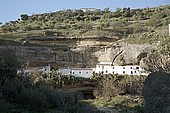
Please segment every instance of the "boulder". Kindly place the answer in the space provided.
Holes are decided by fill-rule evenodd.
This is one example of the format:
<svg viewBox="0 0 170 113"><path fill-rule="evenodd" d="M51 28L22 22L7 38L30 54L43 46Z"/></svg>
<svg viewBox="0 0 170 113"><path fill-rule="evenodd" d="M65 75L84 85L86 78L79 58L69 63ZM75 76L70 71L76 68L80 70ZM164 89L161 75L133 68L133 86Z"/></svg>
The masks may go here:
<svg viewBox="0 0 170 113"><path fill-rule="evenodd" d="M145 110L145 113L169 113L170 103L170 74L160 71L156 71L158 72L154 72L150 74L149 74L144 83L144 87L142 93L142 94L144 97L145 102L144 106Z"/></svg>

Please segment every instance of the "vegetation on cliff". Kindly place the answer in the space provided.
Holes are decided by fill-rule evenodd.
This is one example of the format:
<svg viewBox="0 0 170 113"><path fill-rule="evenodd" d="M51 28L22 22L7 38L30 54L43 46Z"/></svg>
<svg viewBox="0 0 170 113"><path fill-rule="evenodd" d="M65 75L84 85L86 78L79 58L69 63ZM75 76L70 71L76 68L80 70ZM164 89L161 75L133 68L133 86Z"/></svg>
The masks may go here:
<svg viewBox="0 0 170 113"><path fill-rule="evenodd" d="M123 37L127 37L128 35L139 34L146 32L155 31L159 29L161 29L165 30L167 28L165 28L170 22L170 5L165 5L167 6L161 6L152 8L136 9L125 8L121 9L122 8L117 8L115 12L111 12L109 8L105 8L104 10L100 10L83 12L81 9L73 10L68 9L51 13L39 14L28 15L26 14L21 14L21 17L17 20L8 22L1 26L0 32L0 36L6 38L10 38L12 39L29 37L34 36L47 36L70 37L91 36L95 35L96 36L108 36L112 38L116 37L117 35L120 39Z"/></svg>

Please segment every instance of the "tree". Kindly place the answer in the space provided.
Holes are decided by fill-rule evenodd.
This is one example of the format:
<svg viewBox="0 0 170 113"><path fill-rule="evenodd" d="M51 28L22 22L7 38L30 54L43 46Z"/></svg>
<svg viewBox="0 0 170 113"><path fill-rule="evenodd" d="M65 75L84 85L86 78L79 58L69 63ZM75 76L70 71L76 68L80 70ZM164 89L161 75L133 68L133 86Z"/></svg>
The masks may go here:
<svg viewBox="0 0 170 113"><path fill-rule="evenodd" d="M129 7L127 8L123 8L123 12L122 10L123 13L122 16L125 17L130 17L131 15L130 8Z"/></svg>
<svg viewBox="0 0 170 113"><path fill-rule="evenodd" d="M119 12L120 13L122 9L118 7L116 8L116 12Z"/></svg>
<svg viewBox="0 0 170 113"><path fill-rule="evenodd" d="M21 14L21 20L25 21L26 20L28 19L28 15L26 14Z"/></svg>
<svg viewBox="0 0 170 113"><path fill-rule="evenodd" d="M121 11L122 9L118 7L117 6L115 13L114 12L114 17L120 17L121 15Z"/></svg>
<svg viewBox="0 0 170 113"><path fill-rule="evenodd" d="M110 11L110 8L104 8L104 12L107 13L111 12Z"/></svg>
<svg viewBox="0 0 170 113"><path fill-rule="evenodd" d="M8 79L10 79L16 77L16 69L18 65L16 56L15 55L15 54L8 50L3 49L5 50L0 50L0 85L3 86L4 82Z"/></svg>
<svg viewBox="0 0 170 113"><path fill-rule="evenodd" d="M75 14L80 16L84 16L84 12L81 10L75 10Z"/></svg>

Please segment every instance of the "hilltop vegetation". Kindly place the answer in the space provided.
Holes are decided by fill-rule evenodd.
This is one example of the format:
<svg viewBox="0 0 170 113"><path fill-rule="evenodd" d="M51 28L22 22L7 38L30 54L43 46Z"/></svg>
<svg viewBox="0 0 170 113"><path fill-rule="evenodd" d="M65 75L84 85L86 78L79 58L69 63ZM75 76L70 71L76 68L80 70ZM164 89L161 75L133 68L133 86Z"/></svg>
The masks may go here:
<svg viewBox="0 0 170 113"><path fill-rule="evenodd" d="M68 9L63 11L59 11L51 13L39 14L34 14L30 16L26 14L21 14L21 17L17 20L8 22L1 26L0 32L0 36L4 38L17 39L34 36L47 36L70 37L93 36L107 36L113 38L118 37L120 39L127 37L130 35L135 35L134 38L136 34L141 35L139 34L147 32L151 32L162 29L165 32L166 27L170 21L170 5L165 5L167 6L161 6L152 8L136 9L125 8L121 9L122 8L117 8L115 12L111 12L109 8L105 8L104 10L100 10L83 12L82 10L72 10Z"/></svg>

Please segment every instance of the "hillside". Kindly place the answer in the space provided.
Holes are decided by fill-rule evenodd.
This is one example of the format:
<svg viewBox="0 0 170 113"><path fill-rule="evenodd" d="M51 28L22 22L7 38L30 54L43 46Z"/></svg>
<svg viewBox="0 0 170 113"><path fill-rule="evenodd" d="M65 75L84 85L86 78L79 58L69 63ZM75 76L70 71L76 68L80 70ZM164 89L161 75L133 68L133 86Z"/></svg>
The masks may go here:
<svg viewBox="0 0 170 113"><path fill-rule="evenodd" d="M118 53L123 50L123 53L116 58L115 63L118 65L134 64L138 64L140 60L136 57L139 57L141 53L154 54L165 54L170 53L170 45L167 26L170 22L170 5L151 8L138 9L122 8L124 9L117 8L115 12L111 12L107 7L103 11L99 10L92 11L74 10L69 10L59 11L51 13L39 14L34 14L30 16L26 14L21 14L21 19L14 21L8 22L1 26L0 30L1 46L0 48L7 48L16 52L16 55L23 60L28 60L32 65L55 64L54 68L55 67L66 66L76 66L83 67L85 66L94 67L98 61L107 61L111 62Z"/></svg>
<svg viewBox="0 0 170 113"><path fill-rule="evenodd" d="M102 113L106 112L123 113L165 113L163 112L170 113L169 101L170 103L169 93L170 75L163 72L170 72L170 37L168 34L168 24L170 24L170 5L151 8L138 9L122 8L124 9L117 8L115 12L111 12L108 7L102 11L98 9L94 11L72 10L57 11L52 13L27 15L28 14L21 14L21 17L17 20L8 22L3 25L0 25L0 104L0 113L75 113ZM90 79L81 78L72 76L62 76L57 69L65 67L88 68L95 68L98 62L112 62L112 64L116 66L133 65L139 65L147 71L151 72L158 71L161 72L152 73L147 76L126 75L94 73ZM35 74L27 73L20 73L16 76L17 69L38 66L45 66L50 65L52 69L52 72L48 74L42 74L35 71Z"/></svg>
<svg viewBox="0 0 170 113"><path fill-rule="evenodd" d="M18 39L35 36L47 36L68 37L72 37L95 36L105 36L113 38L117 38L118 37L120 39L128 37L129 35L140 34L146 32L160 31L160 29L164 32L166 32L166 28L168 24L169 22L170 24L170 5L165 5L167 6L162 6L151 8L138 9L122 8L124 9L117 8L115 12L111 12L109 8L105 8L104 10L86 11L80 10L71 10L69 9L55 12L51 13L39 14L34 14L29 16L26 14L21 14L21 17L17 20L12 21L8 22L1 26L0 31L0 36L3 38L8 38L17 40Z"/></svg>

